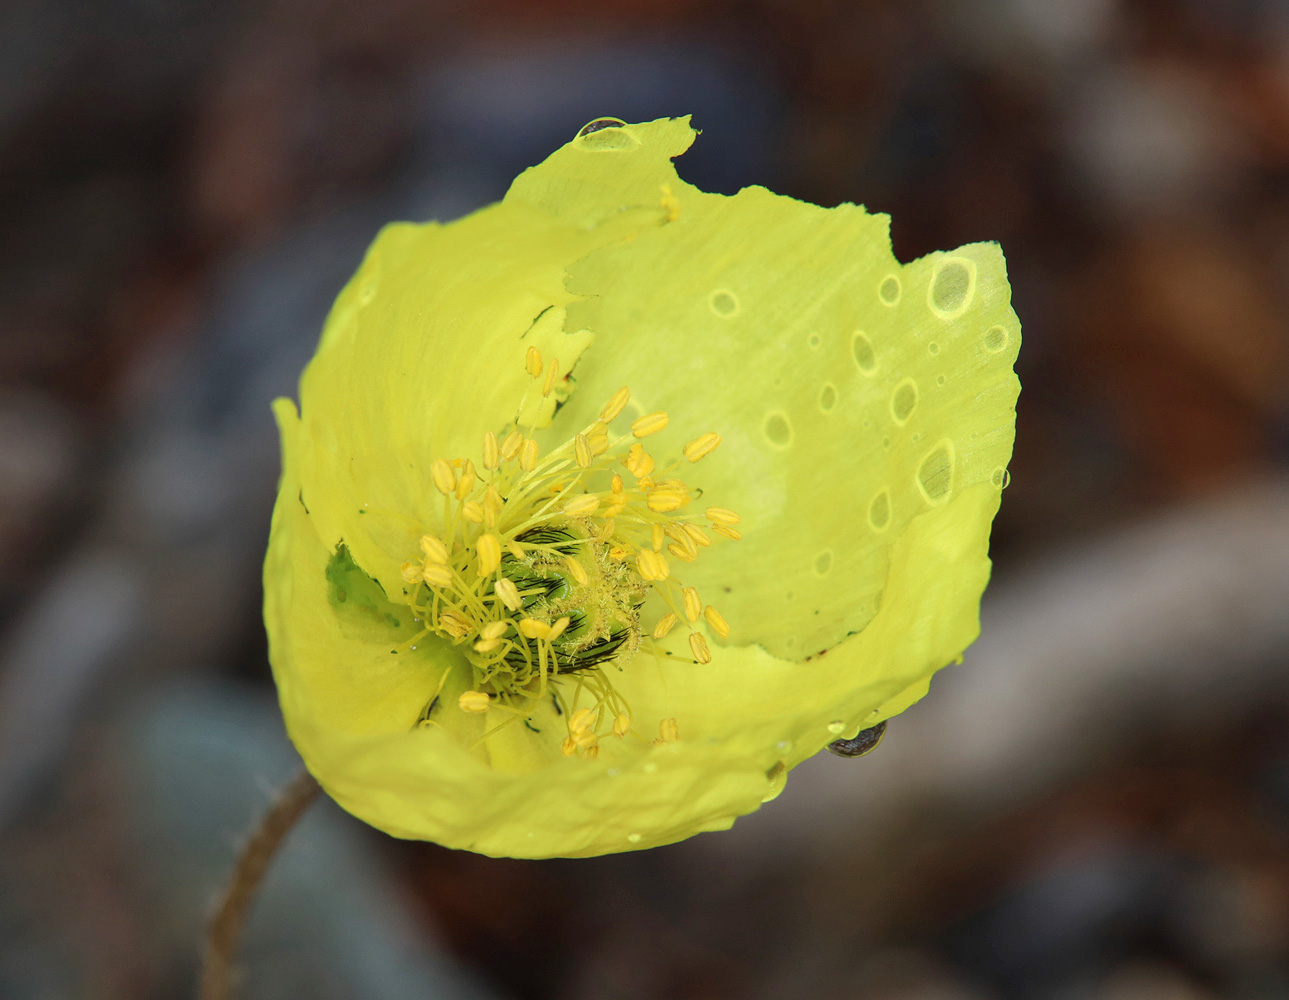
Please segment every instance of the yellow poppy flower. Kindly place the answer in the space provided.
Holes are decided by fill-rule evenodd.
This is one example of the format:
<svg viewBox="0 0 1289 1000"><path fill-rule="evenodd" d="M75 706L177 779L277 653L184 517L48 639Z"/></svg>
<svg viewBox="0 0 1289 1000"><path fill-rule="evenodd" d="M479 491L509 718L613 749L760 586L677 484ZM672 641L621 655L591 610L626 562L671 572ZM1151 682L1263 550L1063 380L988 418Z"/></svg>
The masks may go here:
<svg viewBox="0 0 1289 1000"><path fill-rule="evenodd" d="M779 792L789 769L829 744L898 713L925 693L932 673L957 658L978 633L978 601L989 576L987 541L1012 447L1019 331L998 246L979 243L900 266L891 253L887 218L848 204L825 210L753 186L731 197L706 194L680 180L671 163L695 138L687 118L632 125L602 120L516 180L503 201L449 225L394 224L383 230L334 307L294 403L275 403L285 461L264 575L271 659L288 731L310 770L343 808L386 832L497 856L587 856L659 845L727 826Z"/></svg>

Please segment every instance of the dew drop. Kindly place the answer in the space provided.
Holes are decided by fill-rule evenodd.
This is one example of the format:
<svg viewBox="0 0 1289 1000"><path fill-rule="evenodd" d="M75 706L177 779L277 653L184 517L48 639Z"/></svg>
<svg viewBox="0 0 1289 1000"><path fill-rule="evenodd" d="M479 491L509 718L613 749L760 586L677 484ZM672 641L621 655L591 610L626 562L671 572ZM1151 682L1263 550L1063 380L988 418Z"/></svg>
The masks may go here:
<svg viewBox="0 0 1289 1000"><path fill-rule="evenodd" d="M814 571L817 575L822 576L826 575L831 568L833 557L831 551L825 551L818 554L814 561Z"/></svg>
<svg viewBox="0 0 1289 1000"><path fill-rule="evenodd" d="M643 839L642 834L637 832L633 832L628 834L626 839L632 844L639 843Z"/></svg>
<svg viewBox="0 0 1289 1000"><path fill-rule="evenodd" d="M739 306L738 299L731 291L721 289L713 292L709 298L709 305L713 313L722 317L729 317L737 313Z"/></svg>
<svg viewBox="0 0 1289 1000"><path fill-rule="evenodd" d="M882 302L889 306L894 306L899 302L902 292L900 280L895 274L885 276L879 287L879 296Z"/></svg>
<svg viewBox="0 0 1289 1000"><path fill-rule="evenodd" d="M776 747L779 752L783 754L789 753L792 749L792 741L784 739L786 740L780 740L776 743Z"/></svg>
<svg viewBox="0 0 1289 1000"><path fill-rule="evenodd" d="M898 384L892 394L890 406L892 416L896 423L902 425L907 422L917 404L918 394L916 383L910 378L906 378Z"/></svg>
<svg viewBox="0 0 1289 1000"><path fill-rule="evenodd" d="M954 463L954 450L951 442L946 438L927 453L919 465L916 477L917 486L928 503L936 504L946 501L952 492Z"/></svg>
<svg viewBox="0 0 1289 1000"><path fill-rule="evenodd" d="M928 293L928 302L931 309L940 319L952 319L962 314L969 306L974 296L976 275L976 263L966 258L948 258L934 274Z"/></svg>
<svg viewBox="0 0 1289 1000"><path fill-rule="evenodd" d="M942 374L937 377L937 386L944 386L946 383L946 376Z"/></svg>
<svg viewBox="0 0 1289 1000"><path fill-rule="evenodd" d="M576 146L582 150L594 152L616 152L632 149L639 145L639 140L623 127L626 123L614 118L601 118L584 125L575 138Z"/></svg>
<svg viewBox="0 0 1289 1000"><path fill-rule="evenodd" d="M828 724L827 729L831 735L839 735L845 730L845 723L839 719Z"/></svg>
<svg viewBox="0 0 1289 1000"><path fill-rule="evenodd" d="M937 342L932 341L928 345L928 350L930 354L935 355L939 353L940 348Z"/></svg>
<svg viewBox="0 0 1289 1000"><path fill-rule="evenodd" d="M1010 472L1005 468L999 467L994 469L991 478L991 483L1000 491L1006 489L1010 482Z"/></svg>
<svg viewBox="0 0 1289 1000"><path fill-rule="evenodd" d="M855 331L852 337L852 352L857 365L861 373L870 376L874 374L877 369L877 357L872 344L866 334L861 331Z"/></svg>
<svg viewBox="0 0 1289 1000"><path fill-rule="evenodd" d="M1005 349L1009 340L1008 332L1003 326L995 325L986 332L983 341L985 350L991 353L998 353Z"/></svg>
<svg viewBox="0 0 1289 1000"><path fill-rule="evenodd" d="M874 496L869 505L868 514L869 521L874 530L881 531L886 527L890 519L890 496L888 490L883 489Z"/></svg>
<svg viewBox="0 0 1289 1000"><path fill-rule="evenodd" d="M828 412L832 410L836 404L837 398L837 393L835 388L831 383L823 385L819 397L819 407L824 412Z"/></svg>
<svg viewBox="0 0 1289 1000"><path fill-rule="evenodd" d="M601 130L608 128L616 128L625 126L625 121L611 117L604 117L592 120L583 126L578 132L576 138L580 138Z"/></svg>
<svg viewBox="0 0 1289 1000"><path fill-rule="evenodd" d="M773 445L780 448L786 448L791 444L793 437L792 428L785 415L778 412L767 414L763 427L763 432L767 440Z"/></svg>

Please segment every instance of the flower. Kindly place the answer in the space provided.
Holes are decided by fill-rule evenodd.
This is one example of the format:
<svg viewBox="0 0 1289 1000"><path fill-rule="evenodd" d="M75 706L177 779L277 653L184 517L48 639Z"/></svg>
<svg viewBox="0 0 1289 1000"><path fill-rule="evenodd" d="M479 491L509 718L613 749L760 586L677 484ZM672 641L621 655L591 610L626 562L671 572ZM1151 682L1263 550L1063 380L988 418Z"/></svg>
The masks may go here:
<svg viewBox="0 0 1289 1000"><path fill-rule="evenodd" d="M271 661L289 734L318 782L348 811L388 833L504 857L588 856L663 844L727 826L780 792L789 769L825 746L904 710L978 635L978 602L989 575L987 542L1012 446L1019 332L999 247L981 243L899 265L891 253L887 218L848 204L825 210L752 186L731 197L706 194L680 180L671 163L695 138L686 118L637 124L602 119L515 181L504 200L449 225L388 225L336 302L300 387L300 406L277 400L284 466L264 574Z"/></svg>

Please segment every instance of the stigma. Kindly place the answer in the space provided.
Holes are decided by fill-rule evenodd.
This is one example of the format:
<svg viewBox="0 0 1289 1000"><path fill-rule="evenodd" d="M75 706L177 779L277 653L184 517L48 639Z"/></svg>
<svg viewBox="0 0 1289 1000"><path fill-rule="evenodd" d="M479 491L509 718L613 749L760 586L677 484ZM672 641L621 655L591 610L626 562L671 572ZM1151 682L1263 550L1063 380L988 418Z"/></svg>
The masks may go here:
<svg viewBox="0 0 1289 1000"><path fill-rule="evenodd" d="M699 626L724 640L731 632L720 613L683 582L684 572L718 538L737 540L739 515L723 506L694 511L695 492L679 477L685 466L709 457L722 442L718 433L707 430L683 445L671 461L654 445L671 424L665 411L642 414L619 433L610 426L631 400L630 390L623 386L604 404L597 419L547 454L541 454L532 426L514 419L499 430L484 433L476 457L438 458L429 466L428 486L442 511L440 524L419 539L419 551L401 566L408 602L424 623L424 630L462 647L472 671L472 686L457 702L460 711L479 715L496 710L511 720L528 719L539 702L551 696L568 729L561 753L595 759L602 735L621 739L631 734L630 713L605 668L622 668L642 647L659 641L678 626L685 626L694 665L710 663L711 650ZM560 363L530 346L524 359L529 385L517 411L522 414L532 393L548 397L560 382ZM651 594L666 608L654 621L641 621Z"/></svg>

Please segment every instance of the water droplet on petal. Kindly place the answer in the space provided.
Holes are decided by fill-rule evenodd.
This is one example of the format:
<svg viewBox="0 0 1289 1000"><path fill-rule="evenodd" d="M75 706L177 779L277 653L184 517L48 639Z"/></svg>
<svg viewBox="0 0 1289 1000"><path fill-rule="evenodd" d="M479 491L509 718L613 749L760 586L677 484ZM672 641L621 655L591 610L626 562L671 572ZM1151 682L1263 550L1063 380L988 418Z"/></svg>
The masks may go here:
<svg viewBox="0 0 1289 1000"><path fill-rule="evenodd" d="M641 833L633 832L628 834L626 839L631 843L639 843L643 838Z"/></svg>
<svg viewBox="0 0 1289 1000"><path fill-rule="evenodd" d="M839 735L845 730L845 723L839 719L828 724L827 728L829 733L833 735Z"/></svg>

